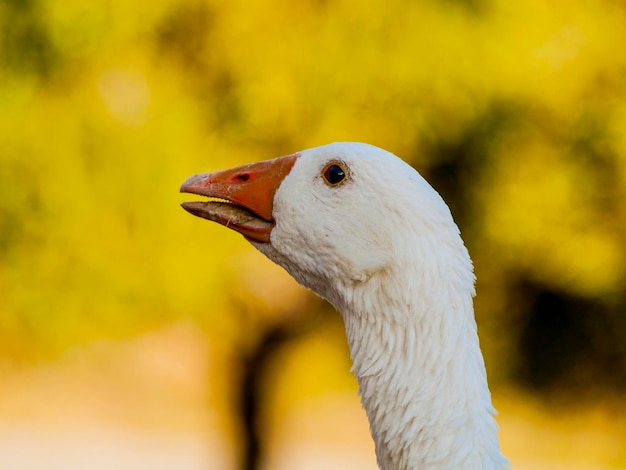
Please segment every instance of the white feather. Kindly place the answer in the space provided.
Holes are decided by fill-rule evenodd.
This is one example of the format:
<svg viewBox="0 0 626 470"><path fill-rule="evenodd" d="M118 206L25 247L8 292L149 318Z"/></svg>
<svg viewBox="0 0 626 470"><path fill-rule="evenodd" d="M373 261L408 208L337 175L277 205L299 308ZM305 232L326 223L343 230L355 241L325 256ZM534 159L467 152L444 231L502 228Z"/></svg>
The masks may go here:
<svg viewBox="0 0 626 470"><path fill-rule="evenodd" d="M362 402L368 417L380 468L384 470L425 469L497 469L509 467L499 448L497 430L473 313L474 277L470 258L447 206L437 192L410 166L390 153L370 145L354 143L336 143L304 151L275 194L273 214L276 224L271 233L271 244L254 244L259 250L286 269L297 281L331 302L342 314ZM321 175L325 166L332 161L342 162L348 172L346 182L334 187L327 185Z"/></svg>

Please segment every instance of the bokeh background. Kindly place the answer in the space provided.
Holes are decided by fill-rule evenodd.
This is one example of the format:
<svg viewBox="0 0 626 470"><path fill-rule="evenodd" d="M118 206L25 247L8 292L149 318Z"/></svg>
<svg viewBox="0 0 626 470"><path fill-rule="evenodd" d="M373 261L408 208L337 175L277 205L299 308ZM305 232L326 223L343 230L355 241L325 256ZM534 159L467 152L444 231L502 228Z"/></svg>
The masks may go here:
<svg viewBox="0 0 626 470"><path fill-rule="evenodd" d="M376 469L374 452L358 397L339 315L261 256L237 234L191 216L179 208L178 186L188 175L278 156L334 141L365 141L395 152L416 167L448 200L474 260L478 278L476 316L501 429L502 448L518 469L626 469L626 3L621 0L562 2L539 0L294 0L290 2L235 0L90 0L3 0L0 13L0 468L11 470L52 469Z"/></svg>

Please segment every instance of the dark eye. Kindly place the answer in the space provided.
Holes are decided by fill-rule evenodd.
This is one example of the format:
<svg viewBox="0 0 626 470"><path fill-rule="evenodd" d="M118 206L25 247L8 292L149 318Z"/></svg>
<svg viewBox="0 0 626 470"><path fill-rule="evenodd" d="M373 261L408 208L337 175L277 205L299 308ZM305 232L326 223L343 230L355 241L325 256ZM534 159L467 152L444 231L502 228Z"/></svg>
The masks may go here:
<svg viewBox="0 0 626 470"><path fill-rule="evenodd" d="M322 175L326 183L332 186L335 186L340 184L345 180L346 176L346 172L341 164L335 162L327 165L323 170Z"/></svg>

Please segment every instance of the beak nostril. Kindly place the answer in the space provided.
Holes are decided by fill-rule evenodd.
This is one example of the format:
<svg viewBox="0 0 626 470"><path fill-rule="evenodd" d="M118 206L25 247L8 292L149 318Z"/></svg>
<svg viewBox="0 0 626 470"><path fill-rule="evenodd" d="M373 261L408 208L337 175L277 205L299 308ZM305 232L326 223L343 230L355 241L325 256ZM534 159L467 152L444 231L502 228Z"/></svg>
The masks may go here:
<svg viewBox="0 0 626 470"><path fill-rule="evenodd" d="M248 173L239 173L233 177L233 180L241 182L245 182L249 180L250 178L250 174Z"/></svg>

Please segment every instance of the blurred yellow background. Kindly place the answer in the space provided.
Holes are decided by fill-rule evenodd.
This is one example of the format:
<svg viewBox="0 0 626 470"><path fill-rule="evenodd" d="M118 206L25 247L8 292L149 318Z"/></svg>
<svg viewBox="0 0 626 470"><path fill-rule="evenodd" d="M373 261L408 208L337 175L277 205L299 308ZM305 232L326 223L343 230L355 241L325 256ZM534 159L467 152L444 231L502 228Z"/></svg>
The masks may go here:
<svg viewBox="0 0 626 470"><path fill-rule="evenodd" d="M144 1L6 0L0 4L0 421L0 468L9 470L56 469L243 469L244 455L265 469L376 469L373 446L359 401L339 316L260 255L238 234L190 216L180 208L179 184L189 175L282 155L334 141L363 141L389 149L414 165L447 199L474 259L478 280L476 314L506 454L517 469L626 469L626 79L626 3L620 0L573 2L482 0L319 0L269 1L168 0ZM261 445L258 455L248 452L251 442Z"/></svg>

